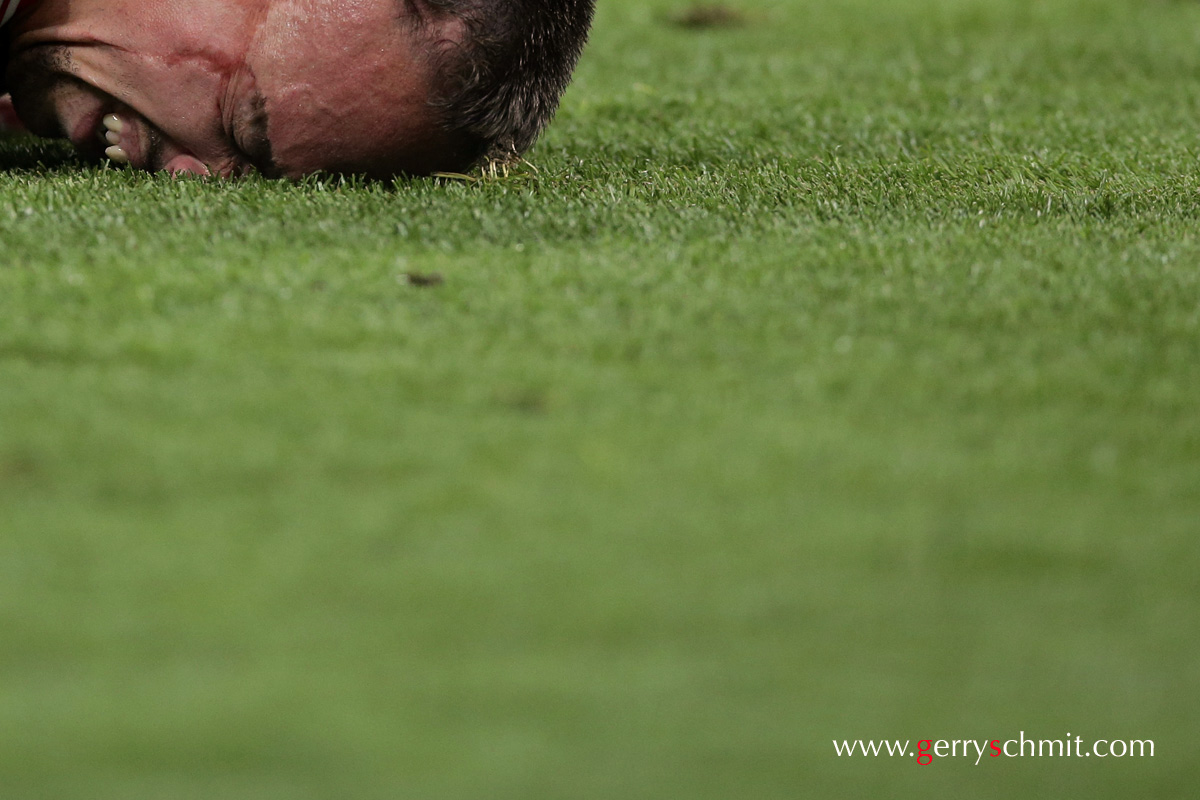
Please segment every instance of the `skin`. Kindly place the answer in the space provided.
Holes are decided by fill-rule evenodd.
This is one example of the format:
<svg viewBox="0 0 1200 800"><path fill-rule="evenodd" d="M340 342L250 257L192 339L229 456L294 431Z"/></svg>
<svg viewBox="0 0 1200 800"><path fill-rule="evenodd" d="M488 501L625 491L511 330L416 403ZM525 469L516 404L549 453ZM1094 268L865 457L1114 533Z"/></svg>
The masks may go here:
<svg viewBox="0 0 1200 800"><path fill-rule="evenodd" d="M122 119L121 143L134 167L230 177L256 170L268 175L294 177L318 171L386 176L435 171L454 154L430 112L429 48L455 44L462 33L456 21L433 17L416 3L393 0L42 0L4 29L11 46L5 76L17 115L35 134L68 137L81 151L99 157L104 150L102 119L112 113Z"/></svg>

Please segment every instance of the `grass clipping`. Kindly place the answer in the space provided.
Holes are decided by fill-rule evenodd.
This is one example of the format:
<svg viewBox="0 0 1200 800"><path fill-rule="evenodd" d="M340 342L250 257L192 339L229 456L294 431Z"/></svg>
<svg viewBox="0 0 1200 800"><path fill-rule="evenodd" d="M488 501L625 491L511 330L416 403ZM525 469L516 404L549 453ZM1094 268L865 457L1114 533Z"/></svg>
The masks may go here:
<svg viewBox="0 0 1200 800"><path fill-rule="evenodd" d="M748 16L744 11L721 4L699 4L671 15L669 19L670 23L678 27L697 30L719 28L731 28L744 26L749 22Z"/></svg>

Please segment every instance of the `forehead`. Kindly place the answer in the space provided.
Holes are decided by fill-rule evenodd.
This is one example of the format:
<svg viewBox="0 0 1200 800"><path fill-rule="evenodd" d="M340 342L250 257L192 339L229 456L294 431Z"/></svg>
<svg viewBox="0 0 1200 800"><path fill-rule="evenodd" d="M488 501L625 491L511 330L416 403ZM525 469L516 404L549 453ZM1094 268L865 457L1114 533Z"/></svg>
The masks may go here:
<svg viewBox="0 0 1200 800"><path fill-rule="evenodd" d="M250 45L246 60L264 102L274 160L284 173L294 175L320 170L384 175L402 171L421 171L422 152L433 145L433 116L428 102L431 83L421 34L405 3L394 0L278 0L269 6Z"/></svg>

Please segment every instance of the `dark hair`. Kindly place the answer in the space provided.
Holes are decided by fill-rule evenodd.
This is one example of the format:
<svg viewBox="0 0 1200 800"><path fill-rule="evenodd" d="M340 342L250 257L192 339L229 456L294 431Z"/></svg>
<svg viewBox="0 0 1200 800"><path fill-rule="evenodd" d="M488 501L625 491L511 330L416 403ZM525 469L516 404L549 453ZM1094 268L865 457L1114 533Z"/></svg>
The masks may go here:
<svg viewBox="0 0 1200 800"><path fill-rule="evenodd" d="M437 48L433 55L433 71L436 77L432 101L444 130L455 140L456 159L464 169L485 160L507 163L516 159L532 145L553 117L586 41L594 12L594 0L424 0L434 13L449 14L461 21L466 31L462 41L452 46Z"/></svg>

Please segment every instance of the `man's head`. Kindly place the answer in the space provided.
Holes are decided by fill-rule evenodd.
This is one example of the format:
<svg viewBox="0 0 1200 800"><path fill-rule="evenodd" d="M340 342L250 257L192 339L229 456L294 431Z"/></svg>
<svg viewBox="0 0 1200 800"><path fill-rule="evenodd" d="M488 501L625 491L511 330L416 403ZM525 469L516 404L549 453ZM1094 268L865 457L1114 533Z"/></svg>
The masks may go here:
<svg viewBox="0 0 1200 800"><path fill-rule="evenodd" d="M434 65L435 100L443 126L459 135L462 144L472 156L501 160L513 159L529 147L552 118L586 41L594 10L594 0L424 0L443 17L458 20L464 33L455 44L435 50Z"/></svg>
<svg viewBox="0 0 1200 800"><path fill-rule="evenodd" d="M4 30L10 46L6 77L19 116L36 134L68 136L81 150L99 155L114 144L138 168L235 175L255 168L264 173L296 176L316 171L388 175L462 169L480 156L514 143L525 147L533 136L477 124L479 87L530 82L506 63L515 51L530 74L542 75L534 134L548 121L586 35L592 0L561 0L550 13L534 0L237 0L41 0ZM578 22L573 43L550 46L542 63L527 57L547 26L559 18L559 7L571 7ZM523 109L530 102L489 88L494 115L522 123L527 111L496 111L497 103ZM549 14L545 20L520 15L521 10Z"/></svg>

